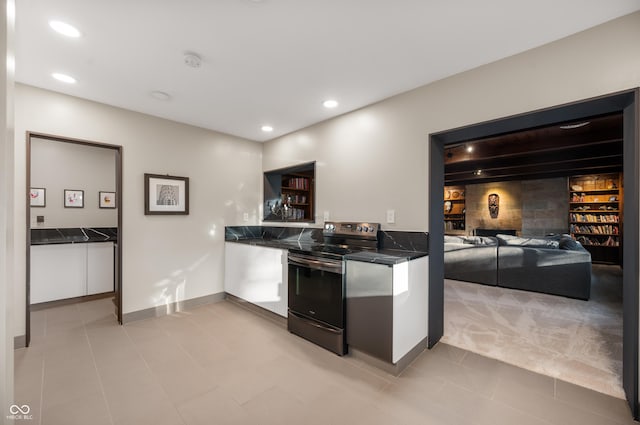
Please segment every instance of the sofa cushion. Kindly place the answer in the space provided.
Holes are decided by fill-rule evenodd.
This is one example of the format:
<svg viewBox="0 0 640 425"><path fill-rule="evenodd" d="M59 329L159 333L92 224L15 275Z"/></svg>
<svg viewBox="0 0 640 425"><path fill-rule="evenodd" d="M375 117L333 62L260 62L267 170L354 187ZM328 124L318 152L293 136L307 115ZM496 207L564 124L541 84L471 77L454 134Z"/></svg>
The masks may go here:
<svg viewBox="0 0 640 425"><path fill-rule="evenodd" d="M444 244L464 244L482 246L495 246L498 244L496 239L492 237L468 236L460 236L444 235Z"/></svg>
<svg viewBox="0 0 640 425"><path fill-rule="evenodd" d="M497 237L499 245L506 246L517 246L541 248L554 249L559 249L559 241L548 238L527 238L519 237L508 235L499 234L495 237Z"/></svg>
<svg viewBox="0 0 640 425"><path fill-rule="evenodd" d="M569 250L578 250L582 247L580 243L574 240L571 237L565 238L564 237L559 240L559 247L560 249Z"/></svg>

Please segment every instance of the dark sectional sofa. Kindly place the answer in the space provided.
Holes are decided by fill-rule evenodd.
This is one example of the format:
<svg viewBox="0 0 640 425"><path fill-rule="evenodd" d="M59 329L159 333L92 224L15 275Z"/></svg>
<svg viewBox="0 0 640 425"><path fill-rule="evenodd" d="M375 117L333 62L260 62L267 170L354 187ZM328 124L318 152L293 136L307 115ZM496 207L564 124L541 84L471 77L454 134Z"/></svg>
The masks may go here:
<svg viewBox="0 0 640 425"><path fill-rule="evenodd" d="M561 235L538 238L525 238L499 234L495 237L481 236L445 236L445 278L558 295L586 300L590 298L591 276L591 254L568 235Z"/></svg>

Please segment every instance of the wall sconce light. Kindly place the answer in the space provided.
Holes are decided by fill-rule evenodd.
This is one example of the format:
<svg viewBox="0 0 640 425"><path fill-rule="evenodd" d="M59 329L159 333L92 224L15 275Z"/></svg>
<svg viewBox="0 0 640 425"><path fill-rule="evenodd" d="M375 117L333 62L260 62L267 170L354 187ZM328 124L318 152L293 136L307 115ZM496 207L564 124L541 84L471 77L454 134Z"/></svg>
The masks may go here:
<svg viewBox="0 0 640 425"><path fill-rule="evenodd" d="M490 216L492 219L496 219L498 217L499 211L499 195L495 193L493 193L488 195L488 205Z"/></svg>

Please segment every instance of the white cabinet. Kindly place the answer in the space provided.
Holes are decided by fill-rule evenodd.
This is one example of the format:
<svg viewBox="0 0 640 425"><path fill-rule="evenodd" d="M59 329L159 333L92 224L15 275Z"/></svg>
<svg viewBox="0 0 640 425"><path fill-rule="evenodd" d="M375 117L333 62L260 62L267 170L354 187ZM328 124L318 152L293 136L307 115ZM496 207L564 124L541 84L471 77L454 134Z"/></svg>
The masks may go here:
<svg viewBox="0 0 640 425"><path fill-rule="evenodd" d="M87 295L91 295L96 294L114 291L114 246L113 242L103 242L99 243L87 243Z"/></svg>
<svg viewBox="0 0 640 425"><path fill-rule="evenodd" d="M225 242L225 292L264 308L286 318L288 305L287 267L287 250L230 242Z"/></svg>
<svg viewBox="0 0 640 425"><path fill-rule="evenodd" d="M104 242L102 243L59 244L47 245L32 245L30 261L30 300L32 304L64 299L114 291L113 248L113 242Z"/></svg>
<svg viewBox="0 0 640 425"><path fill-rule="evenodd" d="M30 269L31 295L31 303L38 303L81 296L86 293L86 246L82 244L57 244L55 245L35 245L31 247Z"/></svg>
<svg viewBox="0 0 640 425"><path fill-rule="evenodd" d="M347 342L349 346L393 364L397 363L415 347L426 339L428 334L428 257L424 257L391 265L348 260L346 264L346 282Z"/></svg>

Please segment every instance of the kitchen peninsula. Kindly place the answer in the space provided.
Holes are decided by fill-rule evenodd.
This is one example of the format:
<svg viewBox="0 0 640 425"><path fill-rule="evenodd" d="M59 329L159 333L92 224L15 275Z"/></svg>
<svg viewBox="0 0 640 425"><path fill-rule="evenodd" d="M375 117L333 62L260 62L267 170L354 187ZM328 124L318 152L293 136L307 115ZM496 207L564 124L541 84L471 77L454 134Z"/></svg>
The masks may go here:
<svg viewBox="0 0 640 425"><path fill-rule="evenodd" d="M334 329L324 330L333 315L330 310L345 310L350 315L348 308L350 268L369 270L375 275L380 275L385 284L385 296L381 300L385 307L378 317L385 318L386 340L394 346L389 350L383 350L383 355L366 344L362 345L358 342L367 333L378 336L378 329L370 328L364 335L361 328L353 334L355 338L349 353L353 355L364 354L365 360L371 359L375 365L396 374L426 347L427 338L428 264L428 233L422 232L379 231L379 224L359 223L334 223L326 222L323 229L268 226L247 226L225 227L225 292L234 300L260 307L284 324L287 316L291 332L298 334L299 319L291 315L292 297L297 297L305 307L309 297L298 280L291 288L291 274L306 274L305 282L314 282L314 287L322 289L322 298L333 299L336 307L322 306L305 310L309 319L318 319L319 334L304 337L339 354L345 354L347 350L331 348L336 337L331 335ZM343 232L334 237L344 237L344 229L375 241L373 249L344 245L344 239L331 239L327 237L342 226ZM287 260L290 252L309 257L311 263L328 263L329 257L337 259L339 265L333 269L320 265L320 271L307 270ZM366 309L353 308L351 319L354 324L366 322L367 318L357 314L372 314ZM331 284L325 279L332 274L336 276Z"/></svg>

